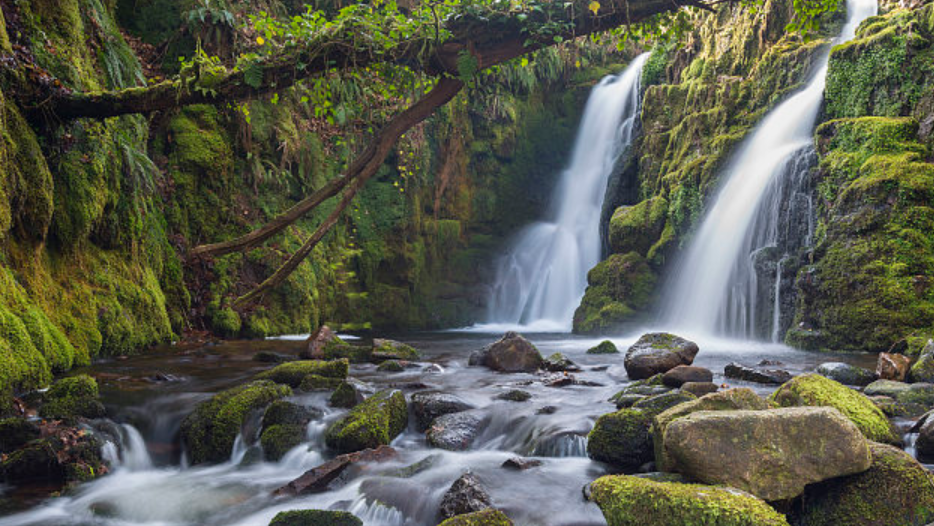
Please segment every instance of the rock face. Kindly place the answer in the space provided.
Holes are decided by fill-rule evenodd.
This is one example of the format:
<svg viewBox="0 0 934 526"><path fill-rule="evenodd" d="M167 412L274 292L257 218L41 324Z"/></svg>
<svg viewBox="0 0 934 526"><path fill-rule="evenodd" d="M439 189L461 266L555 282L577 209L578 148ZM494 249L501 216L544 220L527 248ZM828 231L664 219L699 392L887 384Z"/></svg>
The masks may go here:
<svg viewBox="0 0 934 526"><path fill-rule="evenodd" d="M384 390L376 393L362 403L351 409L349 413L329 426L325 434L325 441L327 446L340 452L350 452L387 445L406 428L408 421L408 413L405 398L401 391L393 390Z"/></svg>
<svg viewBox="0 0 934 526"><path fill-rule="evenodd" d="M445 393L416 393L411 396L410 401L410 406L416 419L416 424L419 431L423 431L429 428L433 420L443 415L465 411L474 408L474 406L454 395Z"/></svg>
<svg viewBox="0 0 934 526"><path fill-rule="evenodd" d="M934 521L934 484L929 473L907 453L895 447L871 442L872 463L869 469L863 473L831 480L809 486L802 501L803 505L800 523L809 526L923 526Z"/></svg>
<svg viewBox="0 0 934 526"><path fill-rule="evenodd" d="M663 448L673 470L705 483L726 485L747 491L765 500L789 499L800 495L808 484L864 471L869 468L871 460L867 442L855 425L834 408L801 407L762 411L701 411L671 422L664 431Z"/></svg>
<svg viewBox="0 0 934 526"><path fill-rule="evenodd" d="M667 482L658 482L645 478L621 475L612 475L599 478L590 485L590 499L600 507L609 526L675 526L698 525L721 526L788 526L786 519L764 502L749 494L729 488Z"/></svg>
<svg viewBox="0 0 934 526"><path fill-rule="evenodd" d="M88 418L99 418L104 416L105 410L99 399L98 385L95 379L87 375L79 375L61 379L55 382L45 395L45 400L40 410L40 415L45 418L50 418L54 419L83 417Z"/></svg>
<svg viewBox="0 0 934 526"><path fill-rule="evenodd" d="M469 365L482 365L501 372L534 372L543 366L544 360L535 346L522 336L514 332L507 332L501 339L486 347L471 354L469 358Z"/></svg>
<svg viewBox="0 0 934 526"><path fill-rule="evenodd" d="M817 366L816 373L845 385L859 386L863 387L871 383L876 380L876 375L872 372L862 368L840 362L828 362Z"/></svg>
<svg viewBox="0 0 934 526"><path fill-rule="evenodd" d="M330 484L347 470L352 465L363 462L381 462L397 458L397 452L389 446L381 446L376 448L340 455L329 461L306 472L298 478L279 488L273 494L277 496L294 495L327 491Z"/></svg>
<svg viewBox="0 0 934 526"><path fill-rule="evenodd" d="M652 333L644 335L634 344L630 347L625 356L624 365L631 380L645 379L659 373L664 373L680 365L691 365L698 351L698 347L695 343L674 335L666 333Z"/></svg>
<svg viewBox="0 0 934 526"><path fill-rule="evenodd" d="M351 513L342 511L320 510L293 510L278 513L269 524L269 526L363 526L363 522Z"/></svg>
<svg viewBox="0 0 934 526"><path fill-rule="evenodd" d="M917 382L934 383L934 340L929 340L926 345L922 349L917 361L912 366L908 375L909 382Z"/></svg>
<svg viewBox="0 0 934 526"><path fill-rule="evenodd" d="M696 383L701 382L705 383L712 382L713 378L712 372L708 369L701 367L680 365L664 373L663 378L664 385L675 388L682 387L685 383L694 382Z"/></svg>
<svg viewBox="0 0 934 526"><path fill-rule="evenodd" d="M487 509L485 510L457 516L443 521L439 526L513 526L512 522L503 512L493 509Z"/></svg>
<svg viewBox="0 0 934 526"><path fill-rule="evenodd" d="M786 371L779 369L775 369L760 367L750 367L734 362L725 366L724 373L726 377L756 383L780 385L792 379L792 375Z"/></svg>
<svg viewBox="0 0 934 526"><path fill-rule="evenodd" d="M426 433L426 437L429 444L435 447L452 451L460 451L468 449L484 427L487 420L483 413L476 411L466 411L446 414L434 419Z"/></svg>
<svg viewBox="0 0 934 526"><path fill-rule="evenodd" d="M906 380L911 362L910 358L901 354L887 353L880 353L877 362L876 375L881 379L885 380L902 381Z"/></svg>
<svg viewBox="0 0 934 526"><path fill-rule="evenodd" d="M492 507L492 500L475 475L468 471L455 481L443 497L440 508L441 518L448 519L455 516L481 511Z"/></svg>
<svg viewBox="0 0 934 526"><path fill-rule="evenodd" d="M894 431L891 424L879 408L865 396L839 383L817 374L799 376L783 385L769 399L782 407L805 406L827 406L836 408L854 423L869 440L890 443L899 443L900 439Z"/></svg>
<svg viewBox="0 0 934 526"><path fill-rule="evenodd" d="M599 417L588 436L587 448L588 456L595 460L605 462L629 471L634 471L644 464L653 460L653 445L651 433L651 427L653 414L636 409L624 409Z"/></svg>

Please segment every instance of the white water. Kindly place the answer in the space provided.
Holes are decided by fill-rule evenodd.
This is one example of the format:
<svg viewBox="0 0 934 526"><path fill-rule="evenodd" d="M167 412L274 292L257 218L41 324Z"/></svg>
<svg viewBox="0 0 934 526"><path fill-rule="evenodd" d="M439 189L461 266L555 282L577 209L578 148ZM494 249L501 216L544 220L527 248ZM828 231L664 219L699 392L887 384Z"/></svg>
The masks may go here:
<svg viewBox="0 0 934 526"><path fill-rule="evenodd" d="M753 337L761 334L756 329L757 284L754 263L755 253L765 247L774 246L774 232L779 221L774 197L782 194L782 179L797 176L811 167L805 160L812 148L812 134L823 99L829 51L821 56L815 72L805 88L782 103L770 112L732 158L722 179L723 185L664 292L663 302L665 325L688 334L721 334L733 337ZM853 39L858 24L877 12L876 0L847 0L847 20L834 44ZM766 334L770 336L781 331L770 326ZM770 221L762 216L777 218Z"/></svg>
<svg viewBox="0 0 934 526"><path fill-rule="evenodd" d="M553 211L549 220L535 223L522 230L514 244L500 262L494 287L489 300L486 331L492 326L518 328L527 332L566 332L570 330L574 311L585 293L587 271L599 262L601 254L600 224L601 212L609 178L618 160L630 144L637 129L640 99L640 79L643 66L648 57L648 53L638 56L621 75L606 77L593 89L587 102L569 166L563 173L553 199Z"/></svg>

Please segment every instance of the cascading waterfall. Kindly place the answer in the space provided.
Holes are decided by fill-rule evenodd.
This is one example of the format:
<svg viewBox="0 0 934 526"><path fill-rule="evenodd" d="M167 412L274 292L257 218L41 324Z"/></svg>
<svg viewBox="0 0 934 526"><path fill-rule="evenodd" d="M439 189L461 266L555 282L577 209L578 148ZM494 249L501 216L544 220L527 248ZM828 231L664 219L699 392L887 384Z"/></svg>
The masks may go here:
<svg viewBox="0 0 934 526"><path fill-rule="evenodd" d="M587 271L598 263L601 255L600 216L609 178L619 158L628 148L637 130L640 100L640 80L643 66L648 57L647 53L636 58L622 74L605 78L593 89L587 102L569 166L563 173L554 197L550 221L533 223L523 230L507 254L501 259L488 305L488 320L489 324L522 326L524 330L570 331L574 311L585 293Z"/></svg>
<svg viewBox="0 0 934 526"><path fill-rule="evenodd" d="M725 335L732 337L781 339L783 324L780 299L782 258L810 242L811 226L808 220L802 228L789 218L811 216L807 176L815 161L812 135L823 99L829 56L828 50L821 57L815 72L805 88L779 105L769 113L733 157L722 179L724 183L664 292L663 303L665 325L688 333ZM847 0L848 17L834 44L852 39L860 22L877 12L877 0ZM774 276L775 283L759 283L759 276Z"/></svg>

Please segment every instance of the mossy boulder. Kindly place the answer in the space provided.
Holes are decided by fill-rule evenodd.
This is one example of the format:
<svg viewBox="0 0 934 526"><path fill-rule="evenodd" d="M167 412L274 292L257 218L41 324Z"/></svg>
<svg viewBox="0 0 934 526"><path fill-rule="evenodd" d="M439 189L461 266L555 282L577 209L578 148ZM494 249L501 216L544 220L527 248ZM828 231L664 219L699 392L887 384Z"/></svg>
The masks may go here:
<svg viewBox="0 0 934 526"><path fill-rule="evenodd" d="M876 376L873 372L863 368L840 362L827 362L817 366L816 373L845 385L860 386L865 386L876 380Z"/></svg>
<svg viewBox="0 0 934 526"><path fill-rule="evenodd" d="M181 439L188 452L190 461L194 464L210 462L219 462L229 459L235 440L251 413L261 410L273 402L287 396L291 395L292 391L288 386L279 384L269 380L258 380L223 391L197 406L194 411L183 420L180 431Z"/></svg>
<svg viewBox="0 0 934 526"><path fill-rule="evenodd" d="M809 526L924 526L934 521L934 480L929 472L906 452L892 446L876 443L870 443L872 462L869 469L861 473L831 480L809 486L801 502L800 523Z"/></svg>
<svg viewBox="0 0 934 526"><path fill-rule="evenodd" d="M669 205L668 201L663 196L656 196L631 206L622 206L616 209L611 218L609 228L609 238L610 248L613 253L623 254L634 252L644 256L660 237L665 226Z"/></svg>
<svg viewBox="0 0 934 526"><path fill-rule="evenodd" d="M773 509L765 502L747 493L730 488L654 481L644 478L622 475L612 475L599 478L590 485L590 499L600 507L609 526L677 526L694 525L717 526L789 526L785 517Z"/></svg>
<svg viewBox="0 0 934 526"><path fill-rule="evenodd" d="M513 522L501 511L494 509L489 509L455 516L441 522L438 526L512 526Z"/></svg>
<svg viewBox="0 0 934 526"><path fill-rule="evenodd" d="M817 374L808 374L799 376L784 384L772 394L769 400L782 407L805 406L826 406L835 408L852 421L869 440L896 444L900 441L891 424L879 408L864 395L841 384Z"/></svg>
<svg viewBox="0 0 934 526"><path fill-rule="evenodd" d="M385 339L374 339L371 357L371 361L381 362L386 360L409 361L415 361L420 359L420 353L413 347L404 343L393 340Z"/></svg>
<svg viewBox="0 0 934 526"><path fill-rule="evenodd" d="M87 375L78 375L73 377L64 378L55 382L45 395L44 403L40 409L40 415L46 418L75 418L79 417L96 418L104 416L105 410L99 399L98 385L95 379Z"/></svg>
<svg viewBox="0 0 934 526"><path fill-rule="evenodd" d="M285 453L300 444L305 439L307 423L316 416L320 416L320 412L316 412L302 406L282 400L276 400L266 409L263 416L260 440L265 458L272 461L276 461L283 457Z"/></svg>
<svg viewBox="0 0 934 526"><path fill-rule="evenodd" d="M595 460L607 463L628 471L634 471L643 465L652 461L654 457L651 427L654 413L628 408L600 416L588 436L587 447L588 456Z"/></svg>
<svg viewBox="0 0 934 526"><path fill-rule="evenodd" d="M53 485L67 485L88 481L108 473L108 467L103 460L101 453L103 442L93 433L70 425L53 425L47 431L47 436L31 441L14 450L3 455L0 459L0 479L10 483L35 483Z"/></svg>
<svg viewBox="0 0 934 526"><path fill-rule="evenodd" d="M405 366L397 360L387 360L377 365L377 371L382 372L394 373L401 372L405 371Z"/></svg>
<svg viewBox="0 0 934 526"><path fill-rule="evenodd" d="M669 333L651 333L641 336L627 351L624 363L629 378L633 380L646 379L660 373L664 373L680 365L691 365L699 350L697 344L693 342Z"/></svg>
<svg viewBox="0 0 934 526"><path fill-rule="evenodd" d="M310 360L294 361L281 364L256 376L257 380L270 380L276 383L288 385L293 388L300 387L305 378L311 375L318 377L336 380L335 386L347 377L349 370L349 363L347 359L337 359L328 361Z"/></svg>
<svg viewBox="0 0 934 526"><path fill-rule="evenodd" d="M613 254L590 270L587 276L588 286L580 305L575 311L573 319L574 332L586 334L608 333L619 328L625 323L633 320L636 316L650 305L654 298L654 292L657 279L656 275L644 257L634 252L623 254Z"/></svg>
<svg viewBox="0 0 934 526"><path fill-rule="evenodd" d="M324 436L327 446L342 453L352 452L388 444L406 428L408 421L408 413L405 398L401 391L393 390L384 390L376 393L352 409L349 413L329 426Z"/></svg>
<svg viewBox="0 0 934 526"><path fill-rule="evenodd" d="M587 354L610 354L619 353L619 351L613 342L609 340L603 340L602 342L586 351Z"/></svg>
<svg viewBox="0 0 934 526"><path fill-rule="evenodd" d="M651 414L656 415L676 406L698 399L695 395L682 391L671 391L671 392L650 396L642 399L634 403L631 407Z"/></svg>
<svg viewBox="0 0 934 526"><path fill-rule="evenodd" d="M911 382L917 382L934 383L934 340L929 340L925 345L921 351L916 362L911 367L908 379Z"/></svg>
<svg viewBox="0 0 934 526"><path fill-rule="evenodd" d="M701 482L735 487L769 501L789 499L799 496L808 484L864 471L869 468L871 459L866 440L855 425L835 409L824 407L793 407L762 411L699 411L669 423L662 436L664 453L669 468Z"/></svg>
<svg viewBox="0 0 934 526"><path fill-rule="evenodd" d="M363 397L355 387L350 383L346 381L342 381L334 390L329 399L329 404L334 407L347 408L351 408L363 401Z"/></svg>
<svg viewBox="0 0 934 526"><path fill-rule="evenodd" d="M269 526L363 526L363 522L351 513L342 511L320 510L292 510L278 513L269 524Z"/></svg>

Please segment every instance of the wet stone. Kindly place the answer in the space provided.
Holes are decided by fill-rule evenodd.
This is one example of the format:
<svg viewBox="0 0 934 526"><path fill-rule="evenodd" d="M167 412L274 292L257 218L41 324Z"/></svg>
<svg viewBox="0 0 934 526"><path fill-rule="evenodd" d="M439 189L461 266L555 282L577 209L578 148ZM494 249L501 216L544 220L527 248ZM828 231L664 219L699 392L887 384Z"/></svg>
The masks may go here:
<svg viewBox="0 0 934 526"><path fill-rule="evenodd" d="M448 519L455 516L481 511L492 507L492 501L489 495L482 486L480 480L472 473L468 471L455 481L442 499L440 510L440 514L443 519Z"/></svg>
<svg viewBox="0 0 934 526"><path fill-rule="evenodd" d="M495 397L496 399L517 402L524 402L530 400L532 397L532 395L526 391L520 390L511 390L500 394Z"/></svg>
<svg viewBox="0 0 934 526"><path fill-rule="evenodd" d="M503 468L518 470L522 471L540 466L544 463L541 460L518 457L514 457L505 461L502 465Z"/></svg>
<svg viewBox="0 0 934 526"><path fill-rule="evenodd" d="M434 392L436 393L418 393L414 394L410 397L411 402L410 406L416 419L416 425L420 431L426 430L435 419L446 414L461 412L474 408L474 406L457 396L451 394Z"/></svg>
<svg viewBox="0 0 934 526"><path fill-rule="evenodd" d="M789 372L779 369L771 369L759 367L751 367L740 364L736 362L733 362L724 367L724 373L726 377L739 380L756 383L778 385L782 384L794 378Z"/></svg>

